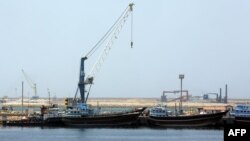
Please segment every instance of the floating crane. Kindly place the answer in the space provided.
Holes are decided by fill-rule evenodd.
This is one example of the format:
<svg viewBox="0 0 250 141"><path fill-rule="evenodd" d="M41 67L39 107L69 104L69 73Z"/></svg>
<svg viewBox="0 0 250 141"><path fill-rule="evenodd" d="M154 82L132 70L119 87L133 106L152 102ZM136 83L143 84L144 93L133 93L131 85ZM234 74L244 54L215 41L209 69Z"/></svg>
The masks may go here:
<svg viewBox="0 0 250 141"><path fill-rule="evenodd" d="M26 80L31 88L32 90L33 88L34 97L33 95L31 99L38 99L39 97L37 94L37 90L36 83L33 82L24 71L22 68L22 72Z"/></svg>
<svg viewBox="0 0 250 141"><path fill-rule="evenodd" d="M122 29L130 14L131 12L131 40L130 45L132 49L133 45L133 16L132 11L133 13L133 8L134 4L132 3L131 2L121 15L105 34L84 57L81 58L80 69L80 75L78 85L78 87L76 91L75 97L75 99L79 88L80 89L81 101L82 103L86 103L88 99L88 96L96 74L100 69L104 61L111 49L114 43L114 42L118 37L118 36ZM91 56L104 42L106 43L105 47L97 60L93 66L90 72L85 79L84 63L87 59L91 57ZM86 86L89 85L89 87L88 91L86 91ZM85 98L85 93L87 92L87 96Z"/></svg>

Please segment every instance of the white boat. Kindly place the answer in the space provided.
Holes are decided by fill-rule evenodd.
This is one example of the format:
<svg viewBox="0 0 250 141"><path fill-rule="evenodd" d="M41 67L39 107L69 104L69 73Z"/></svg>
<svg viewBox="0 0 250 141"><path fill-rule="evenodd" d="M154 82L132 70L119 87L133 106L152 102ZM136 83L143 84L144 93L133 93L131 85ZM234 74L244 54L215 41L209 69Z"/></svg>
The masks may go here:
<svg viewBox="0 0 250 141"><path fill-rule="evenodd" d="M159 105L157 105L157 106L150 109L150 112L148 117L146 118L149 126L153 126L170 127L196 127L209 126L217 124L218 122L222 117L224 115L228 112L227 111L223 112L214 113L206 114L187 115L179 114L176 111L174 115L173 113L168 110L167 106Z"/></svg>
<svg viewBox="0 0 250 141"><path fill-rule="evenodd" d="M56 105L54 105L50 107L44 107L46 106L41 107L42 119L45 125L59 125L57 126L63 125L62 118L65 114L65 111L64 111Z"/></svg>
<svg viewBox="0 0 250 141"><path fill-rule="evenodd" d="M246 104L239 104L237 105L236 106L234 113L233 111L235 118L235 120L236 124L243 125L250 125L250 105Z"/></svg>
<svg viewBox="0 0 250 141"><path fill-rule="evenodd" d="M164 105L158 104L158 105L154 107L149 110L149 116L152 117L169 117L167 116L172 115L172 113L170 110L169 112L166 105Z"/></svg>

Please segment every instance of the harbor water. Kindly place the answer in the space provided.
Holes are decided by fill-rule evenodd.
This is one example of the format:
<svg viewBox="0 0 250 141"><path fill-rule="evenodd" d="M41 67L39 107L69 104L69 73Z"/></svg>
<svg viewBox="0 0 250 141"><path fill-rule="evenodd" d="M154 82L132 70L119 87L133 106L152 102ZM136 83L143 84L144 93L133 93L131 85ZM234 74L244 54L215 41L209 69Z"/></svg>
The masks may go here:
<svg viewBox="0 0 250 141"><path fill-rule="evenodd" d="M31 127L33 128L27 127L0 127L0 133L1 141L44 141L78 141L82 140L89 141L157 141L179 141L183 140L188 141L223 141L223 129L212 129L208 128L196 129L179 129L169 128L165 129L145 128L51 128Z"/></svg>

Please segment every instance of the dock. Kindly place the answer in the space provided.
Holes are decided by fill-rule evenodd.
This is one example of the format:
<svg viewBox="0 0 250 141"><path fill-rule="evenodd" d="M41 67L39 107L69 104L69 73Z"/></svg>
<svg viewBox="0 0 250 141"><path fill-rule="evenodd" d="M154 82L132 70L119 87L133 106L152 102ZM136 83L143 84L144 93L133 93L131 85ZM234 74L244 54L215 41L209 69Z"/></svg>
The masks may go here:
<svg viewBox="0 0 250 141"><path fill-rule="evenodd" d="M142 107L146 107L150 108L156 105L160 102L159 99L153 98L92 98L87 102L94 107L100 107L104 109L110 109L114 108L119 109L126 109ZM31 121L25 121L25 117L28 117L28 113L24 113L22 114L19 110L19 112L14 110L16 109L20 109L21 103L15 102L9 102L3 104L2 106L11 106L13 107L13 111L9 111L9 112L1 110L0 115L0 124L2 124L9 121L9 122L16 123L12 126L18 125L27 126L44 126L44 123L41 121L35 121L29 122ZM186 110L186 114L190 114L199 113L201 109L201 111L205 111L209 113L217 112L221 111L232 110L235 105L237 101L229 100L228 103L216 103L194 102L183 102L182 105L185 112ZM218 122L216 126L223 127L227 125L231 125L235 124L235 119L228 114L219 121ZM39 110L42 105L46 105L46 98L45 100L41 100L36 103L30 103L29 102L29 106L35 108L33 109ZM143 115L139 117L138 121L138 125L141 126L146 127L148 126L147 122L146 115ZM171 102L167 103L168 108L173 111L179 106L177 102ZM64 109L66 108L64 98L61 98L54 102L58 103L59 107ZM28 103L24 102L23 105L27 107ZM145 112L147 112L147 108ZM37 111L32 111L35 112Z"/></svg>
<svg viewBox="0 0 250 141"><path fill-rule="evenodd" d="M0 124L2 124L7 121L18 121L22 119L23 117L27 117L27 114L17 113L0 113Z"/></svg>

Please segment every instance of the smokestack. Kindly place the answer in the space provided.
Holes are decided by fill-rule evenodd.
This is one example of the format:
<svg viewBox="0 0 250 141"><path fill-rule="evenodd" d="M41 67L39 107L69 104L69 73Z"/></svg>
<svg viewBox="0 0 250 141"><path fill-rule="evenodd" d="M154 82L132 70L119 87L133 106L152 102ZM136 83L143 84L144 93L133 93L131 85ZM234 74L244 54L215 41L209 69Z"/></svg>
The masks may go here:
<svg viewBox="0 0 250 141"><path fill-rule="evenodd" d="M228 101L227 86L227 85L226 83L225 90L225 98L224 103L227 103Z"/></svg>
<svg viewBox="0 0 250 141"><path fill-rule="evenodd" d="M222 100L222 88L220 88L220 90L219 101L221 104Z"/></svg>

